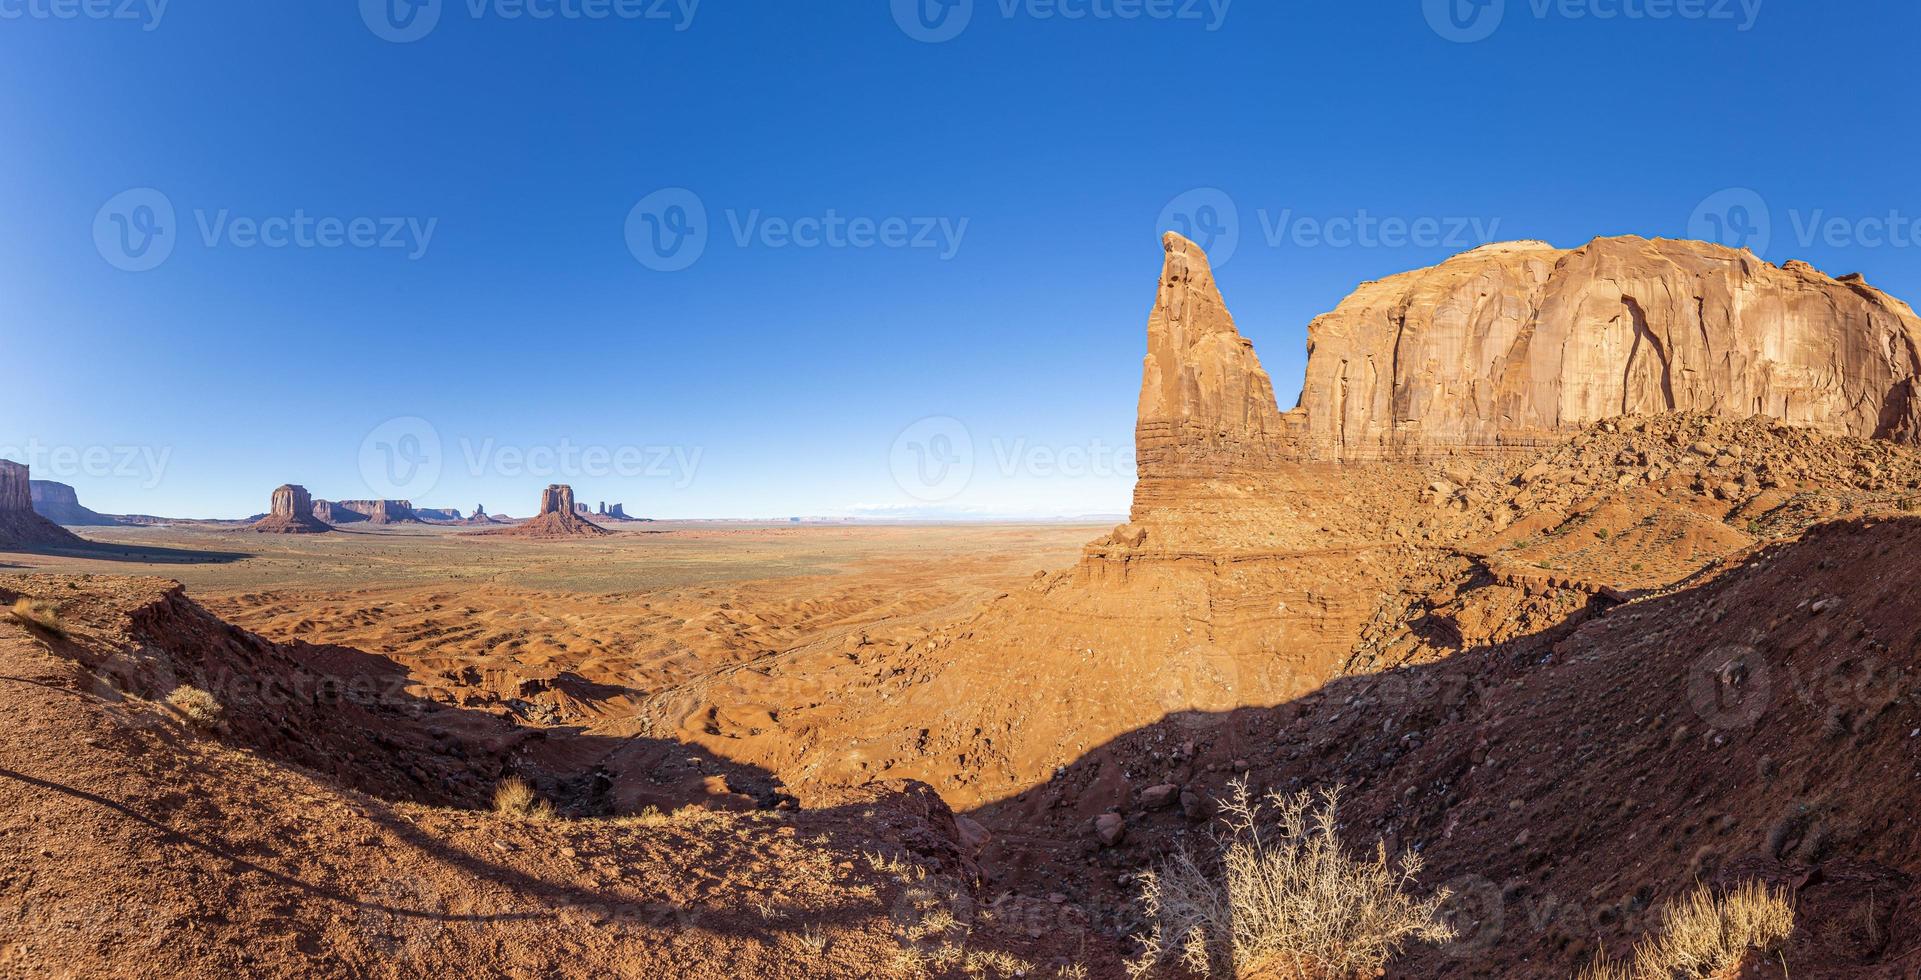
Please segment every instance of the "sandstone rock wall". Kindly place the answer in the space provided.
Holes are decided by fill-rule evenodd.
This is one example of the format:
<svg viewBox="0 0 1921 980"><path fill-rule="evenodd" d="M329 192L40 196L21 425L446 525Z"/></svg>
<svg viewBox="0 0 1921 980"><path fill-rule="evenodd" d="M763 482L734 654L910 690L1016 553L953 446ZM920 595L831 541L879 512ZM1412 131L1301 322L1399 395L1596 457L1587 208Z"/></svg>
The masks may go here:
<svg viewBox="0 0 1921 980"><path fill-rule="evenodd" d="M331 527L315 516L313 500L305 487L297 485L282 485L273 492L271 512L252 526L255 531L263 533L285 533L289 534L318 533L330 531Z"/></svg>
<svg viewBox="0 0 1921 980"><path fill-rule="evenodd" d="M32 502L29 471L25 465L0 459L0 513L32 512Z"/></svg>
<svg viewBox="0 0 1921 980"><path fill-rule="evenodd" d="M29 468L25 465L0 459L0 549L31 548L50 546L71 546L83 544L82 540L34 511Z"/></svg>
<svg viewBox="0 0 1921 980"><path fill-rule="evenodd" d="M1310 326L1310 357L1300 405L1292 416L1304 430L1297 451L1315 459L1374 459L1549 443L1588 423L1615 416L1702 412L1729 417L1768 416L1832 434L1915 442L1921 438L1921 322L1907 305L1851 276L1834 279L1799 261L1776 267L1745 252L1705 243L1627 237L1600 239L1570 251L1533 241L1485 246L1431 267L1367 283ZM1228 385L1218 397L1237 398L1238 386Z"/></svg>
<svg viewBox="0 0 1921 980"><path fill-rule="evenodd" d="M1278 409L1271 381L1248 340L1240 335L1217 288L1206 256L1197 245L1172 232L1163 239L1165 256L1156 301L1150 317L1136 432L1136 462L1142 481L1155 477L1210 475L1228 470L1265 468L1291 451L1290 426Z"/></svg>
<svg viewBox="0 0 1921 980"><path fill-rule="evenodd" d="M331 502L335 513L342 510L359 515L374 524L413 523L421 520L409 500L344 500Z"/></svg>
<svg viewBox="0 0 1921 980"><path fill-rule="evenodd" d="M42 516L58 524L69 526L113 526L121 523L115 519L93 511L79 504L75 487L54 481L32 480L30 484L33 509Z"/></svg>

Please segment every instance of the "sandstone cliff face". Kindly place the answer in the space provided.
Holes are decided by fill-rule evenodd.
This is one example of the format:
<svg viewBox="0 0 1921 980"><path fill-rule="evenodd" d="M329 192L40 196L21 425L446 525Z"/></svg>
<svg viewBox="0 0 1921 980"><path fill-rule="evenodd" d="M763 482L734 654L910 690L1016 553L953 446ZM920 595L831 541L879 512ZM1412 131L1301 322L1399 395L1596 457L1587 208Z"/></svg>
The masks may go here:
<svg viewBox="0 0 1921 980"><path fill-rule="evenodd" d="M1832 434L1915 442L1921 438L1921 322L1908 306L1852 276L1836 280L1799 261L1778 268L1745 252L1705 243L1627 237L1600 239L1570 251L1531 241L1484 246L1435 266L1368 283L1311 325L1309 365L1299 408L1290 414L1304 432L1296 449L1304 457L1343 460L1386 458L1549 443L1588 423L1615 416L1699 412L1729 417L1763 415Z"/></svg>
<svg viewBox="0 0 1921 980"><path fill-rule="evenodd" d="M273 492L271 513L252 526L256 532L267 533L303 534L328 532L333 529L314 515L314 501L305 487L296 485L282 485Z"/></svg>
<svg viewBox="0 0 1921 980"><path fill-rule="evenodd" d="M82 540L34 511L30 475L28 466L0 459L0 549L27 548L47 546L69 546L83 544Z"/></svg>
<svg viewBox="0 0 1921 980"><path fill-rule="evenodd" d="M332 511L337 518L342 511L359 516L370 523L379 525L399 523L420 523L420 517L415 511L410 501L404 500L344 500L331 502Z"/></svg>
<svg viewBox="0 0 1921 980"><path fill-rule="evenodd" d="M1215 283L1208 260L1200 247L1177 234L1168 233L1163 240L1165 256L1156 302L1150 317L1136 432L1137 467L1141 478L1206 475L1237 469L1266 467L1289 452L1288 425L1277 407L1273 387L1250 342L1238 332Z"/></svg>
<svg viewBox="0 0 1921 980"><path fill-rule="evenodd" d="M42 516L58 524L69 526L113 526L122 523L115 519L93 511L79 504L75 487L54 481L32 480L30 484L33 509Z"/></svg>

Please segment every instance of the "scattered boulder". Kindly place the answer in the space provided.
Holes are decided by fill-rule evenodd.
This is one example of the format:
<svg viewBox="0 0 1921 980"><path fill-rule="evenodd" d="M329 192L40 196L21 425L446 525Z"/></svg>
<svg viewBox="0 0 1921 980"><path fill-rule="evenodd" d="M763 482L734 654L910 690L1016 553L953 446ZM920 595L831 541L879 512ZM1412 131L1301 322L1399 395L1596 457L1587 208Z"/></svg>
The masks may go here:
<svg viewBox="0 0 1921 980"><path fill-rule="evenodd" d="M1103 846L1111 847L1116 846L1124 839L1126 830L1125 821L1121 814L1110 812L1102 814L1095 819L1094 827L1097 838Z"/></svg>
<svg viewBox="0 0 1921 980"><path fill-rule="evenodd" d="M273 493L271 513L252 525L252 530L261 533L304 534L331 532L332 527L315 516L313 501L306 487L288 484L278 487Z"/></svg>
<svg viewBox="0 0 1921 980"><path fill-rule="evenodd" d="M1152 810L1166 809L1178 802L1181 788L1173 784L1161 784L1142 790L1137 799L1142 808Z"/></svg>

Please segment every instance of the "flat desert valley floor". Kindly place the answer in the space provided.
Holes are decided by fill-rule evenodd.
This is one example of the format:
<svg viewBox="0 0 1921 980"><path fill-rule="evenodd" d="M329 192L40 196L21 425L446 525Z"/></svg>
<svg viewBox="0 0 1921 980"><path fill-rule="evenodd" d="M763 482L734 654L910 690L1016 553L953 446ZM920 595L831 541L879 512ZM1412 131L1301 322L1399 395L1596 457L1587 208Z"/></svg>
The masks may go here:
<svg viewBox="0 0 1921 980"><path fill-rule="evenodd" d="M241 531L158 528L88 528L90 541L126 548L112 560L38 555L10 556L11 571L148 575L174 579L221 617L275 640L343 645L400 658L420 672L475 667L520 681L572 672L597 684L646 689L863 630L905 634L966 615L988 598L1025 584L1038 571L1068 568L1098 529L1079 524L892 526L652 523L590 541L525 541L423 527L304 536L257 535Z"/></svg>

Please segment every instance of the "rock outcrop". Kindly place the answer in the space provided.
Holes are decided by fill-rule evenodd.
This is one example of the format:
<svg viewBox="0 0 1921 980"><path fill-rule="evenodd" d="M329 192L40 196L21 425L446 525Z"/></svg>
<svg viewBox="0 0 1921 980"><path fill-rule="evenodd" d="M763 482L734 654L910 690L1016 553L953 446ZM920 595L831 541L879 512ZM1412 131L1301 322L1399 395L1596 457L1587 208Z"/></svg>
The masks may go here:
<svg viewBox="0 0 1921 980"><path fill-rule="evenodd" d="M432 523L449 523L463 521L463 516L457 509L449 508L415 508L414 513L418 519Z"/></svg>
<svg viewBox="0 0 1921 980"><path fill-rule="evenodd" d="M116 526L123 523L115 518L92 511L79 503L76 490L72 486L54 481L32 480L30 484L33 510L57 524L65 526Z"/></svg>
<svg viewBox="0 0 1921 980"><path fill-rule="evenodd" d="M313 500L305 487L297 485L283 485L274 491L271 512L251 526L255 532L295 534L320 533L331 531L332 527L315 516Z"/></svg>
<svg viewBox="0 0 1921 980"><path fill-rule="evenodd" d="M516 526L479 533L517 537L547 539L595 536L613 533L582 516L580 507L575 502L572 488L567 485L550 485L543 493L539 515Z"/></svg>
<svg viewBox="0 0 1921 980"><path fill-rule="evenodd" d="M1762 415L1834 435L1921 442L1921 323L1907 304L1870 286L1857 274L1835 279L1800 261L1777 267L1745 251L1698 242L1620 236L1566 251L1538 241L1486 245L1431 267L1367 283L1310 326L1310 357L1299 407L1289 415L1303 457L1346 460L1408 457L1554 443L1587 424L1615 416L1697 412L1727 417ZM1212 398L1235 403L1243 390L1231 377L1216 378ZM1183 365L1195 370L1217 358L1190 357ZM1190 409L1199 422L1214 416ZM1151 374L1144 392L1159 388Z"/></svg>
<svg viewBox="0 0 1921 980"><path fill-rule="evenodd" d="M1172 232L1164 237L1165 260L1156 301L1150 317L1136 432L1136 460L1140 478L1209 475L1243 469L1265 469L1294 450L1288 422L1279 411L1270 377L1262 367L1250 341L1240 335L1216 285L1206 256L1199 246Z"/></svg>
<svg viewBox="0 0 1921 980"><path fill-rule="evenodd" d="M33 503L29 468L25 465L0 459L0 549L18 549L54 546L71 546L83 544L82 540L36 512Z"/></svg>
<svg viewBox="0 0 1921 980"><path fill-rule="evenodd" d="M328 510L332 515L335 523L352 522L353 517L343 517L342 511L350 515L358 515L360 519L375 525L423 522L409 500L343 500L330 502Z"/></svg>
<svg viewBox="0 0 1921 980"><path fill-rule="evenodd" d="M312 513L318 519L331 525L363 523L368 520L367 516L326 500L317 500L313 502Z"/></svg>

